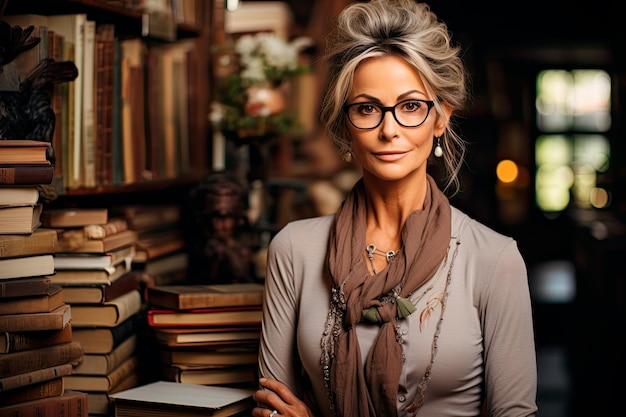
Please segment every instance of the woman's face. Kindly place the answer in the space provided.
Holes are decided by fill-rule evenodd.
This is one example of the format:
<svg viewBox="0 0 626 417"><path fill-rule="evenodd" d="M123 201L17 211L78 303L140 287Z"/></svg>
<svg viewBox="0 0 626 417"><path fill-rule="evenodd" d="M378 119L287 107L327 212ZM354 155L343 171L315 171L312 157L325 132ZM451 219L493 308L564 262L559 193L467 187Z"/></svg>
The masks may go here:
<svg viewBox="0 0 626 417"><path fill-rule="evenodd" d="M405 127L398 123L391 111L385 112L382 122L378 126L371 129L359 129L346 119L352 142L352 153L357 162L362 166L364 177L372 176L382 181L394 181L414 177L426 176L426 162L432 150L434 136L441 136L445 126L432 108L422 124L416 127ZM395 109L399 119L402 111L409 115L407 120L415 116L411 115L417 106L424 106L423 111L427 107L426 103L410 101L415 100L433 100L427 94L424 85L417 72L400 57L390 55L366 60L356 70L347 104L358 103L368 103L386 107L394 106L401 102L405 102ZM365 117L373 117L379 111L375 106L359 106L357 111Z"/></svg>

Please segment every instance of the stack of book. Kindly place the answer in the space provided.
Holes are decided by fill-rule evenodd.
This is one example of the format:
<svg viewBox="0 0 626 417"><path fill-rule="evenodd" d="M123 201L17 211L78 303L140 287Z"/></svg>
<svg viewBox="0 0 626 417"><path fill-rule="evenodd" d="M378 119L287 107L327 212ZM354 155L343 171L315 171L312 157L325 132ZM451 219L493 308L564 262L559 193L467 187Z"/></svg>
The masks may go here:
<svg viewBox="0 0 626 417"><path fill-rule="evenodd" d="M142 308L142 298L137 277L131 270L136 233L128 229L124 219L109 218L107 208L45 209L42 215L42 224L57 231L60 243L54 258L55 274L50 281L63 289L63 300L72 307L73 341L81 345L85 353L82 362L74 368L71 375L64 377L65 386L69 389L87 392L90 414L108 415L111 410L110 394L136 385L139 381L137 348L136 322Z"/></svg>
<svg viewBox="0 0 626 417"><path fill-rule="evenodd" d="M185 283L189 261L189 256L187 250L187 243L181 231L181 206L164 204L162 205L134 205L112 208L111 212L126 220L129 229L137 233L136 251L131 268L141 276L143 286L148 287L158 285L176 284Z"/></svg>
<svg viewBox="0 0 626 417"><path fill-rule="evenodd" d="M64 415L75 417L87 417L86 395L65 390L63 376L71 374L73 365L82 361L83 353L80 345L72 341L71 308L62 298L62 288L51 284L51 276L55 273L53 258L58 243L56 231L41 227L41 215L43 207L40 201L40 186L52 184L54 167L51 163L52 148L48 142L24 140L0 140L0 416L35 415L61 415L62 409L67 411Z"/></svg>
<svg viewBox="0 0 626 417"><path fill-rule="evenodd" d="M257 366L262 304L263 285L256 283L235 283L231 284L197 285L166 285L147 288L147 322L151 332L156 360L160 364L158 378L168 381L189 384L251 387L257 384Z"/></svg>

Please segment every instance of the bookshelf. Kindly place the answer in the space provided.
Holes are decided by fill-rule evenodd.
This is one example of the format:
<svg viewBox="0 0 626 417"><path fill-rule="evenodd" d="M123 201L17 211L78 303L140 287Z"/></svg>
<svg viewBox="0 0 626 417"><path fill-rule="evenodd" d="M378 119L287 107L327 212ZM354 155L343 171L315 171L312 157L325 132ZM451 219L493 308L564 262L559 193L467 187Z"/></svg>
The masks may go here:
<svg viewBox="0 0 626 417"><path fill-rule="evenodd" d="M87 118L83 112L79 125L83 133L70 139L68 114L73 113L74 119L81 117L69 108L59 109L55 130L65 131L61 144L54 152L64 171L55 173L55 183L59 197L55 205L77 205L87 196L96 197L106 195L114 199L120 193L124 200L134 199L143 200L151 193L166 196L180 189L188 189L206 175L209 169L211 133L207 119L212 84L210 44L215 30L211 24L220 22L214 16L217 1L190 0L161 3L170 5L169 9L147 10L130 1L84 0L7 0L0 18L9 22L15 15L40 15L52 20L52 16L82 14L98 28L108 26L113 29L114 37L102 47L109 61L99 61L100 57L84 48L85 60L92 59L91 66L76 65L84 70L93 67L94 85L87 89L85 72L74 81L66 84L83 90L83 103L93 104L93 113ZM136 55L127 57L114 49L125 50L131 43ZM98 71L105 65L115 66L98 80ZM165 103L176 102L177 106L157 109L155 103ZM73 55L63 55L63 60L72 60ZM170 85L170 91L164 91L163 85ZM168 96L178 91L182 92L177 96ZM173 114L163 112L181 110ZM127 126L129 119L134 123Z"/></svg>

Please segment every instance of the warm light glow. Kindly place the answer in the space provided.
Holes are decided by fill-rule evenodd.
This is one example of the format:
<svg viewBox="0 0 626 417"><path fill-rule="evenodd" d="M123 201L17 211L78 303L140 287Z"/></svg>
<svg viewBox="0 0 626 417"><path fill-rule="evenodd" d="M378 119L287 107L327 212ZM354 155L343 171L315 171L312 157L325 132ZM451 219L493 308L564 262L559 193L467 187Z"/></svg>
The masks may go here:
<svg viewBox="0 0 626 417"><path fill-rule="evenodd" d="M504 183L510 183L514 182L518 178L519 170L517 165L514 161L510 160L503 160L498 163L496 170L496 173L498 180Z"/></svg>
<svg viewBox="0 0 626 417"><path fill-rule="evenodd" d="M608 191L604 189L600 188L593 188L590 193L590 204L594 207L599 209L604 208L608 206L610 202L610 195Z"/></svg>
<svg viewBox="0 0 626 417"><path fill-rule="evenodd" d="M233 11L237 10L239 2L239 0L227 0L226 3L226 9L229 11Z"/></svg>

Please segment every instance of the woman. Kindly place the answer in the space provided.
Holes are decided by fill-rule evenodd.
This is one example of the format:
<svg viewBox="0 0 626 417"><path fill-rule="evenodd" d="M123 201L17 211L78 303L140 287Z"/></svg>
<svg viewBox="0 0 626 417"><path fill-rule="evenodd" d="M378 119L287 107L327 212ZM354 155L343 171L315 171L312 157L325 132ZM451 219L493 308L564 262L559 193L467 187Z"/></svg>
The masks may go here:
<svg viewBox="0 0 626 417"><path fill-rule="evenodd" d="M526 268L515 241L491 230L451 206L426 169L431 153L445 162L446 189L458 190L457 174L464 155L464 141L452 130L451 115L463 107L466 97L465 72L457 47L451 45L447 28L425 5L409 0L374 0L348 6L339 16L336 29L330 37L328 85L321 111L321 121L345 158L354 158L362 168L362 175L335 215L293 221L282 229L270 243L259 364L261 388L253 396L260 406L252 410L255 417L296 416L479 416L483 410L490 416L534 416L536 412L536 363L531 309Z"/></svg>

